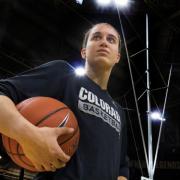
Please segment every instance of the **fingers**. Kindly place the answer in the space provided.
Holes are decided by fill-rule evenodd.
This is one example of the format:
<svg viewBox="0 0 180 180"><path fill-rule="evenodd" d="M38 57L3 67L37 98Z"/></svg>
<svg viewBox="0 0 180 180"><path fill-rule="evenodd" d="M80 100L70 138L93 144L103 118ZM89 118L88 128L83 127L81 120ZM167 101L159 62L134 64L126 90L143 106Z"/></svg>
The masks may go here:
<svg viewBox="0 0 180 180"><path fill-rule="evenodd" d="M75 131L74 130L73 128L66 127L63 127L59 128L55 128L55 129L57 136L57 137L62 136L69 134L71 134ZM58 153L57 151L58 155L57 153L58 160L59 159L63 162L65 163L69 161L70 160L70 156L69 156L66 154L64 152L59 146L58 142L57 145Z"/></svg>
<svg viewBox="0 0 180 180"><path fill-rule="evenodd" d="M27 156L31 161L32 163L39 172L48 171L56 171L56 169L64 167L69 160L70 160L70 156L69 156L63 151L58 143L58 137L63 136L67 136L65 135L69 134L69 137L74 131L74 129L72 128L63 127L61 128L52 128L44 127L40 129L40 133L44 135L45 134L44 132L48 133L47 139L46 137L44 141L42 141L40 145L38 143L34 148L34 149L30 147L28 150L28 148L26 149L27 155ZM43 149L43 153L41 153L42 151Z"/></svg>
<svg viewBox="0 0 180 180"><path fill-rule="evenodd" d="M65 153L60 147L58 143L57 144L57 151L56 158L63 162L63 163L67 163L70 159L70 158L71 157L66 154Z"/></svg>
<svg viewBox="0 0 180 180"><path fill-rule="evenodd" d="M59 160L56 161L58 162L46 163L42 164L44 165L35 165L36 170L39 172L50 171L55 172L56 170L57 169L62 168L66 166L66 164Z"/></svg>
<svg viewBox="0 0 180 180"><path fill-rule="evenodd" d="M35 169L39 172L41 172L45 171L44 167L42 165L38 164L34 164Z"/></svg>
<svg viewBox="0 0 180 180"><path fill-rule="evenodd" d="M55 172L56 170L57 169L61 167L61 165L60 165L57 167L55 167L53 163L47 163L43 165L45 171L50 171Z"/></svg>
<svg viewBox="0 0 180 180"><path fill-rule="evenodd" d="M60 160L58 160L53 162L50 164L57 169L60 168L67 166L66 165L66 164Z"/></svg>
<svg viewBox="0 0 180 180"><path fill-rule="evenodd" d="M74 129L73 128L65 127L61 127L59 128L55 128L56 130L57 135L59 136L68 134L72 134L74 131Z"/></svg>
<svg viewBox="0 0 180 180"><path fill-rule="evenodd" d="M58 164L54 165L54 163L50 163L48 167L47 165L45 168L46 171L50 171L55 172L57 168L58 169L62 168L66 166L66 164L61 162L62 163L60 163L57 165Z"/></svg>
<svg viewBox="0 0 180 180"><path fill-rule="evenodd" d="M53 165L51 163L50 166L50 170L49 171L55 172L57 168Z"/></svg>

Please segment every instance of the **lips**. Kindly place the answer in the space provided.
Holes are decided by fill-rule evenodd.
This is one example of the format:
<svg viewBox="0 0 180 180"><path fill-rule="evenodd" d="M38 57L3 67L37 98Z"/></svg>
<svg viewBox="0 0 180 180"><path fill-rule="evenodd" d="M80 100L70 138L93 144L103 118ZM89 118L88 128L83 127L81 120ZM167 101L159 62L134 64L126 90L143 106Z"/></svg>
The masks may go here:
<svg viewBox="0 0 180 180"><path fill-rule="evenodd" d="M106 53L104 54L109 54L109 51L105 49L100 49L96 51L99 53L104 53L102 54Z"/></svg>

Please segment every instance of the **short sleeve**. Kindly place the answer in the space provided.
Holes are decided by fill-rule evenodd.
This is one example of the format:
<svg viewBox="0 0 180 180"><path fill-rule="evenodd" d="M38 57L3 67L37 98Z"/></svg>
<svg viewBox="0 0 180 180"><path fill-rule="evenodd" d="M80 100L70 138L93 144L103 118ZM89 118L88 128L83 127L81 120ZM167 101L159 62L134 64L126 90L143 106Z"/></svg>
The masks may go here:
<svg viewBox="0 0 180 180"><path fill-rule="evenodd" d="M57 61L52 61L29 70L10 78L0 80L0 93L1 95L5 95L12 99L15 103L17 103L21 101L30 97L39 96L46 96L56 98L63 96L63 91L65 86L68 81L69 76L74 72L73 68L67 62L60 60L55 60Z"/></svg>

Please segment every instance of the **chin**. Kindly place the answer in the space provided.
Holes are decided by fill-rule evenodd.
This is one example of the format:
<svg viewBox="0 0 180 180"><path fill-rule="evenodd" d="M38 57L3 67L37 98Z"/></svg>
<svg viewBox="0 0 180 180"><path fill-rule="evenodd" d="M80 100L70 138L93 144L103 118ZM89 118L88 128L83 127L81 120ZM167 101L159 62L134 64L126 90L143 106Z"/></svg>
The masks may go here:
<svg viewBox="0 0 180 180"><path fill-rule="evenodd" d="M109 63L109 59L104 58L100 58L102 59L97 60L95 65L102 68L107 69L112 68L113 65L110 61Z"/></svg>

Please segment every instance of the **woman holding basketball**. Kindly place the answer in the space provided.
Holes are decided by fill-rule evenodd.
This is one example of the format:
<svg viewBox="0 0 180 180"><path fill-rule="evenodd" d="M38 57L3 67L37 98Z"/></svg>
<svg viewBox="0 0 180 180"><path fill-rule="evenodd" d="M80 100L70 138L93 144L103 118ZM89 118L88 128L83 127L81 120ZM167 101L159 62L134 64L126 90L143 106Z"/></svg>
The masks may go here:
<svg viewBox="0 0 180 180"><path fill-rule="evenodd" d="M63 61L53 61L30 70L12 78L7 79L0 81L0 89L1 93L0 100L1 105L0 110L0 132L18 141L21 145L25 154L31 161L38 171L43 171L34 179L39 180L117 180L128 180L128 169L126 157L126 124L123 110L110 96L107 91L107 86L110 74L113 67L120 59L120 54L119 50L120 44L120 38L119 34L115 28L109 24L105 23L101 23L94 26L86 33L81 54L85 62L86 75L82 77L75 77L74 70L70 65ZM43 96L52 97L65 103L75 113L80 129L80 139L79 146L76 152L71 158L64 153L57 143L57 138L65 134L69 134L73 133L73 129L67 128L50 128L46 127L40 128L36 127L30 123L16 110L15 105L23 100L35 96ZM51 88L47 87L51 84Z"/></svg>

